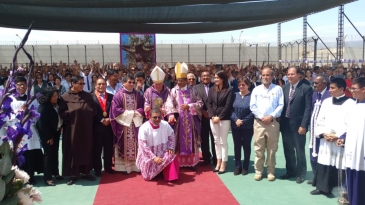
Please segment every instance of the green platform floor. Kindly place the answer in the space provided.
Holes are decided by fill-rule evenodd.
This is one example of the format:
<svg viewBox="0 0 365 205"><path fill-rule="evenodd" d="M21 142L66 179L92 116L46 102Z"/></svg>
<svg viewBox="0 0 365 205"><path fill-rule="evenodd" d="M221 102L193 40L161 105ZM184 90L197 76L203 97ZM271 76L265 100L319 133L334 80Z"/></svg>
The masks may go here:
<svg viewBox="0 0 365 205"><path fill-rule="evenodd" d="M227 168L227 173L218 176L231 192L240 204L245 205L325 205L338 204L336 198L330 199L323 195L313 196L309 194L314 188L305 182L301 184L296 184L295 179L287 180L282 180L278 179L273 182L268 182L265 171L263 180L257 181L253 180L254 174L253 164L254 158L253 142L252 145L252 150L249 174L245 176L239 175L234 177L233 172L235 168L234 163L234 157L233 142L231 134L229 134L229 158ZM43 201L44 205L92 205L96 194L100 178L96 181L92 182L80 180L74 185L70 186L66 185L68 177L61 181L55 180L57 187L48 187L43 184L43 175L36 175L37 186L42 193ZM276 156L277 163L276 170L276 176L278 177L285 174L285 160L280 138L279 149ZM308 173L306 179L311 179L313 175L310 167L309 160L307 160ZM305 154L309 156L307 149ZM61 165L61 155L60 157L60 167ZM125 187L121 187L121 192ZM200 183L198 181L194 183Z"/></svg>

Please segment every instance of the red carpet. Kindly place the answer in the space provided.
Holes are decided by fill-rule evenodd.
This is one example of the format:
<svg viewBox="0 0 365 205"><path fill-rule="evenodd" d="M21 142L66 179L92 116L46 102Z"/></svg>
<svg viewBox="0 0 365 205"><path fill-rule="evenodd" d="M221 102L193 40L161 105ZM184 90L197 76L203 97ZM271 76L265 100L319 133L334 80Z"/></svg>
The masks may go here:
<svg viewBox="0 0 365 205"><path fill-rule="evenodd" d="M216 205L228 204L230 205L239 204L217 175L212 172L212 168L209 166L198 166L198 172L191 171L189 168L184 168L180 169L179 179L173 182L165 182L162 176L157 176L153 181L144 181L139 173L132 173L128 175L124 175L120 173L112 175L107 173L103 173L93 205L147 204L152 205L173 205L182 204L186 205L190 204L213 205L218 204Z"/></svg>

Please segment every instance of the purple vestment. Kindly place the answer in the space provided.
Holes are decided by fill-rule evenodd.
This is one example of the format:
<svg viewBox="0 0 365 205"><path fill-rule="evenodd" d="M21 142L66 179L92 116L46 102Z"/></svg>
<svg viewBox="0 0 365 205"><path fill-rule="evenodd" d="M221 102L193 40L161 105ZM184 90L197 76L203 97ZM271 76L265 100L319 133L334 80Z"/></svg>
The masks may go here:
<svg viewBox="0 0 365 205"><path fill-rule="evenodd" d="M154 87L154 85L153 85L147 89L144 94L144 98L145 102L144 103L144 107L149 106L151 110L155 108L154 100L159 97L160 98L163 100L163 104L161 108L163 108L166 101L170 92L169 88L167 88L164 84L161 92L158 92ZM149 111L145 113L147 118L149 118L150 112L151 111Z"/></svg>
<svg viewBox="0 0 365 205"><path fill-rule="evenodd" d="M176 122L174 126L174 130L176 139L175 151L178 156L180 166L194 166L198 163L199 159L200 131L200 120L202 115L201 111L202 109L203 103L196 90L188 85L181 90L177 85L172 89L168 98L165 104L165 108L167 116L175 115L176 119ZM189 110L181 110L179 106L183 104L187 104L190 106Z"/></svg>
<svg viewBox="0 0 365 205"><path fill-rule="evenodd" d="M115 137L114 141L114 145L118 147L119 151L119 156L123 157L126 160L135 160L137 156L137 152L138 128L135 127L133 121L129 127L122 126L114 119L123 114L125 110L134 110L138 112L143 116L144 116L143 106L144 100L141 94L133 89L133 91L128 91L122 87L114 96L112 102L110 113L111 124Z"/></svg>

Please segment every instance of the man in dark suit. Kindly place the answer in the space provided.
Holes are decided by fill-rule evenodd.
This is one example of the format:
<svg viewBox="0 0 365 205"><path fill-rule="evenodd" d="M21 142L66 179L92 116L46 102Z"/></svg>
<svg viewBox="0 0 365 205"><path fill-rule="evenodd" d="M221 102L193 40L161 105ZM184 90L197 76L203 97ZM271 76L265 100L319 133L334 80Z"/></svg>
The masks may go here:
<svg viewBox="0 0 365 205"><path fill-rule="evenodd" d="M300 71L300 77L299 78L302 83L307 85L310 86L310 82L306 79L304 77L304 72L302 71Z"/></svg>
<svg viewBox="0 0 365 205"><path fill-rule="evenodd" d="M315 137L315 126L322 102L327 98L332 96L328 90L327 85L328 82L326 76L322 75L323 74L319 74L314 78L313 82L313 86L314 90L312 97L312 112L310 126L311 124L310 135L310 146L309 144L310 150L309 154L310 156L310 160L311 166L313 173L315 173L318 157L317 159L317 154L319 150L320 138ZM307 184L312 184L314 180L308 180Z"/></svg>
<svg viewBox="0 0 365 205"><path fill-rule="evenodd" d="M214 142L214 139L212 133L211 134L210 122L207 105L208 105L208 96L209 88L215 85L211 82L210 76L210 72L209 70L205 70L201 72L201 83L195 86L196 91L197 91L199 96L201 97L204 104L203 109L203 116L201 122L201 137L202 141L201 144L202 156L204 161L201 165L206 165L210 164L211 160L210 161L211 157L213 158L213 162L215 165L217 160L216 157ZM211 139L212 154L210 153L209 138Z"/></svg>
<svg viewBox="0 0 365 205"><path fill-rule="evenodd" d="M113 132L110 123L109 113L113 95L106 92L106 81L100 77L96 82L95 89L95 93L92 93L93 99L97 104L97 113L94 117L93 124L93 135L94 141L93 163L95 174L98 177L102 176L101 175L102 164L101 160L102 148L104 148L104 170L110 174L114 174L115 172L112 168L113 144Z"/></svg>
<svg viewBox="0 0 365 205"><path fill-rule="evenodd" d="M299 80L300 74L300 68L290 67L287 74L289 83L283 86L284 98L284 106L280 122L280 129L282 134L283 140L284 153L286 161L286 174L280 177L282 179L288 179L296 176L296 183L302 183L306 174L307 169L306 164L305 149L307 129L311 118L311 103L313 91L311 87Z"/></svg>
<svg viewBox="0 0 365 205"><path fill-rule="evenodd" d="M50 87L54 87L55 85L54 75L50 73L49 75L48 73L48 78L47 85Z"/></svg>

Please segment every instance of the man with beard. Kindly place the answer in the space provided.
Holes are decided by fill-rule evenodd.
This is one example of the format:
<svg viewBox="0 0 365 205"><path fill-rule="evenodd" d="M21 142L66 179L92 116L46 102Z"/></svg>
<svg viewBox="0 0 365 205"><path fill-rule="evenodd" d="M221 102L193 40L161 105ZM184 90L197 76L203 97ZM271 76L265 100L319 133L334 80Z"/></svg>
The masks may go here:
<svg viewBox="0 0 365 205"><path fill-rule="evenodd" d="M275 176L276 154L278 147L280 125L276 118L279 118L283 110L284 100L283 92L281 87L272 83L274 72L268 67L264 67L262 71L262 85L257 86L253 91L251 95L250 108L255 117L254 126L254 146L256 155L255 156L255 169L256 173L254 179L258 181L262 179L262 175L264 170L265 150L267 150L267 157L266 161L268 177L268 181L275 181Z"/></svg>

